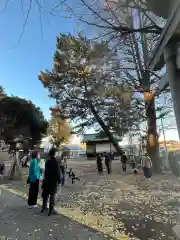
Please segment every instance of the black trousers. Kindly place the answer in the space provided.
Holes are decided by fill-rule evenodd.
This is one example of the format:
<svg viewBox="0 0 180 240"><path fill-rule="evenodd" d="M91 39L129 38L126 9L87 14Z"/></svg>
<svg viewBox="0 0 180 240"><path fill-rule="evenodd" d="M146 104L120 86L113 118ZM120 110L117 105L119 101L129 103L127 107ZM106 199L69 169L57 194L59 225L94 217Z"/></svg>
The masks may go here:
<svg viewBox="0 0 180 240"><path fill-rule="evenodd" d="M65 182L65 167L64 166L60 166L61 176L62 174L61 179L61 185L64 186Z"/></svg>
<svg viewBox="0 0 180 240"><path fill-rule="evenodd" d="M107 169L107 173L110 174L111 174L111 162L109 161L107 162L105 162L106 167Z"/></svg>
<svg viewBox="0 0 180 240"><path fill-rule="evenodd" d="M42 196L43 200L42 211L47 208L47 203L49 198L49 215L51 214L54 209L55 203L55 193L48 194L44 192L43 191Z"/></svg>
<svg viewBox="0 0 180 240"><path fill-rule="evenodd" d="M122 168L123 172L126 172L127 168L125 163L122 163Z"/></svg>
<svg viewBox="0 0 180 240"><path fill-rule="evenodd" d="M31 206L36 205L37 203L39 188L39 180L35 181L37 182L30 183L29 191L28 200L28 205Z"/></svg>
<svg viewBox="0 0 180 240"><path fill-rule="evenodd" d="M152 176L152 172L151 168L143 167L144 176L147 178L151 178Z"/></svg>
<svg viewBox="0 0 180 240"><path fill-rule="evenodd" d="M72 177L72 184L74 184L75 180L81 181L80 180L78 177Z"/></svg>
<svg viewBox="0 0 180 240"><path fill-rule="evenodd" d="M103 171L103 166L102 162L97 161L97 169L99 173L102 173Z"/></svg>

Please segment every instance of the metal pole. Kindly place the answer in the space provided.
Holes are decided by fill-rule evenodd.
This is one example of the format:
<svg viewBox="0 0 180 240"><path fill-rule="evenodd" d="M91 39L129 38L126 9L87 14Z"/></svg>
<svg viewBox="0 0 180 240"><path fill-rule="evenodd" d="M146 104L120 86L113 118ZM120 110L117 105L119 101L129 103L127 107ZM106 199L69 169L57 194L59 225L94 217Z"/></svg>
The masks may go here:
<svg viewBox="0 0 180 240"><path fill-rule="evenodd" d="M171 39L164 49L164 54L166 66L166 70L168 74L169 78L169 82L171 93L174 109L175 116L179 137L180 139L180 92L179 94L180 86L180 79L179 74L177 70L176 59L176 55L178 47L178 41L173 39Z"/></svg>
<svg viewBox="0 0 180 240"><path fill-rule="evenodd" d="M161 123L163 134L165 149L165 155L166 153L165 158L165 165L163 161L163 167L168 167L168 151L167 147L165 134L163 120L161 116Z"/></svg>
<svg viewBox="0 0 180 240"><path fill-rule="evenodd" d="M163 121L161 116L161 123L163 134L164 141L166 150L167 150L166 139L165 134Z"/></svg>

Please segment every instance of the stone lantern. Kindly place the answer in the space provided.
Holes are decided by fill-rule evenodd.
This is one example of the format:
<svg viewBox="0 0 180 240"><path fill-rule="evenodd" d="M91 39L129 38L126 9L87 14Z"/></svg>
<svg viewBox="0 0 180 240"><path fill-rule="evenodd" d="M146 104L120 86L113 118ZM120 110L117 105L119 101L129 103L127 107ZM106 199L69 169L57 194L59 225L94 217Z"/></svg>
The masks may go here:
<svg viewBox="0 0 180 240"><path fill-rule="evenodd" d="M13 150L15 154L13 154L13 162L8 175L12 180L15 177L19 178L21 177L20 162L19 154L19 150L23 149L24 145L27 141L27 140L22 137L24 136L18 136L20 137L16 137L11 141L9 142L11 147L11 150Z"/></svg>

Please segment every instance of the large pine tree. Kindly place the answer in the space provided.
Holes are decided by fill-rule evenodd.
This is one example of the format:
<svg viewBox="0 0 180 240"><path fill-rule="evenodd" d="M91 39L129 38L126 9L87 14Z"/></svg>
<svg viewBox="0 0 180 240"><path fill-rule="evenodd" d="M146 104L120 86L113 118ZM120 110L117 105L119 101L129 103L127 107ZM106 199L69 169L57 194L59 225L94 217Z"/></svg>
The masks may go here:
<svg viewBox="0 0 180 240"><path fill-rule="evenodd" d="M52 97L59 101L67 116L70 119L77 124L78 128L82 130L83 128L98 125L102 128L106 135L113 144L119 154L123 153L117 142L114 138L110 130L110 127L121 126L123 119L125 127L121 128L121 135L124 135L128 130L137 120L137 113L132 105L133 94L131 88L122 83L120 79L113 70L117 65L118 57L116 51L111 50L106 42L97 42L91 41L80 35L77 37L70 35L62 35L57 39L56 50L54 57L54 67L51 72L47 71L40 73L39 78L42 82L49 90ZM111 126L108 125L109 111L112 107L115 111L115 119L111 122ZM128 121L130 117L133 121ZM133 115L136 118L132 118Z"/></svg>

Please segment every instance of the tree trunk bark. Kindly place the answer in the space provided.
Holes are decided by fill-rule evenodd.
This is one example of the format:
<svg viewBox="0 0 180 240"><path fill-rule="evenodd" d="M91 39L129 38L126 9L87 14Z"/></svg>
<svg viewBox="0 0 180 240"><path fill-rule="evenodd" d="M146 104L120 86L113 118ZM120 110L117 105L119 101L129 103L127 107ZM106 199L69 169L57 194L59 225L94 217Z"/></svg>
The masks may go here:
<svg viewBox="0 0 180 240"><path fill-rule="evenodd" d="M154 99L149 103L148 101L146 104L146 113L148 125L147 136L147 151L152 161L153 167L153 171L157 173L160 173L161 171L161 166L159 154L159 146L157 130L156 117L155 101ZM148 104L150 106L147 108Z"/></svg>
<svg viewBox="0 0 180 240"><path fill-rule="evenodd" d="M104 122L100 117L98 113L92 103L90 103L90 108L95 118L105 133L108 138L115 148L117 152L118 155L122 155L123 151L116 140L114 139L113 135L109 130L107 126L106 126Z"/></svg>

